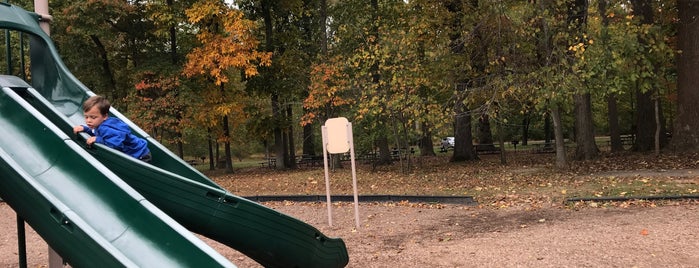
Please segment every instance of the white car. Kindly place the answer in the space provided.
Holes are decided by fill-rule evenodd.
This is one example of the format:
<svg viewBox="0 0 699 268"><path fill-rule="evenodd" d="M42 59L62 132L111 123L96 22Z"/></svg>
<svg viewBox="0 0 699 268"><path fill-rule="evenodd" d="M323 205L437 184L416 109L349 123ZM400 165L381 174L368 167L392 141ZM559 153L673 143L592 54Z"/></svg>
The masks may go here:
<svg viewBox="0 0 699 268"><path fill-rule="evenodd" d="M444 152L451 148L452 150L454 147L454 137L446 137L442 139L441 144L441 151Z"/></svg>

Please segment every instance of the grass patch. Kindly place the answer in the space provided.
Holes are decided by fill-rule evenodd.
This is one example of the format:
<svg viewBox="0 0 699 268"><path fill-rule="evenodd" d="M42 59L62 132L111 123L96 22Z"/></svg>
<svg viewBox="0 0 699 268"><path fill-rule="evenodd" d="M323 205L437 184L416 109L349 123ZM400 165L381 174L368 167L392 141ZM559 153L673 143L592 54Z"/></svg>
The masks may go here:
<svg viewBox="0 0 699 268"><path fill-rule="evenodd" d="M414 160L412 171L406 173L399 164L374 167L369 164L357 164L358 191L360 195L428 195L471 196L481 204L499 207L506 207L521 204L536 206L553 203L562 204L568 197L590 197L647 196L697 194L699 190L699 176L678 172L656 172L655 170L673 170L696 169L696 163L690 160L697 158L668 155L661 162L651 156L637 155L606 155L595 161L573 162L569 170L557 170L552 166L553 154L510 153L507 165L502 165L498 155L481 156L479 161L460 163L450 163L448 154ZM249 167L236 169L233 174L226 174L206 172L218 183L237 195L325 195L325 175L322 167L304 167L294 170L278 170L259 166L259 161L251 160ZM331 193L351 195L353 191L350 165L346 164L344 168L330 171ZM676 159L691 159L683 162ZM667 164L675 165L670 169Z"/></svg>

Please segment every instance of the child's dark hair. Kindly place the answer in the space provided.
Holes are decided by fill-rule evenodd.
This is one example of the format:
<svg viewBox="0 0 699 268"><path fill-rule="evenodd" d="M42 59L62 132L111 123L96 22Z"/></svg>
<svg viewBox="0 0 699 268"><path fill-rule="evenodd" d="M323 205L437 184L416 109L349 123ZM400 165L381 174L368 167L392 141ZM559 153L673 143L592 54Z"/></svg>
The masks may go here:
<svg viewBox="0 0 699 268"><path fill-rule="evenodd" d="M84 101L83 106L83 111L86 112L96 106L102 115L104 115L108 114L110 107L110 103L105 97L98 95L96 95L91 97Z"/></svg>

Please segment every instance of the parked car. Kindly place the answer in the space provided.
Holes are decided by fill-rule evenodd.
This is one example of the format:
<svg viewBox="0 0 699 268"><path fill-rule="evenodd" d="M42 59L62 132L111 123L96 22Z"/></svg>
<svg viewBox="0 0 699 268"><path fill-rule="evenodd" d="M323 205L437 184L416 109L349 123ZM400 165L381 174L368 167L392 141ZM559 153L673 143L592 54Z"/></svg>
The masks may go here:
<svg viewBox="0 0 699 268"><path fill-rule="evenodd" d="M446 137L442 139L441 144L441 150L442 152L446 152L449 149L453 149L454 147L454 137Z"/></svg>

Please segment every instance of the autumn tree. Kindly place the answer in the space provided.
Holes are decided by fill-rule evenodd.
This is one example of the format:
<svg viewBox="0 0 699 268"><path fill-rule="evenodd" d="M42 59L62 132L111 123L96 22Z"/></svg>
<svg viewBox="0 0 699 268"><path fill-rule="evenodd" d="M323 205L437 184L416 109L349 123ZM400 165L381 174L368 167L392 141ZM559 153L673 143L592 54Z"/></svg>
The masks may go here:
<svg viewBox="0 0 699 268"><path fill-rule="evenodd" d="M261 45L263 50L274 53L273 65L260 69L260 74L247 82L247 90L260 97L269 99L270 106L269 111L271 133L273 137L273 151L276 158L277 168L294 168L296 164L296 144L300 140L295 133L300 125L301 103L307 96L312 62L321 57L324 44L325 21L322 14L324 4L317 0L274 1L262 0L241 0L236 2L250 19L258 21L264 41ZM302 138L303 154L312 155L317 153L314 143L319 135L315 135L314 129L319 129L317 123L304 126Z"/></svg>
<svg viewBox="0 0 699 268"><path fill-rule="evenodd" d="M576 145L576 159L581 160L588 160L596 158L599 152L595 139L594 127L592 119L592 113L591 94L588 87L581 83L581 87L573 95L575 115L575 129L576 133L575 137ZM574 0L570 5L567 16L567 21L570 31L570 35L572 40L571 51L580 50L584 49L588 41L585 39L588 14L588 0ZM574 61L571 65L576 65ZM571 60L576 61L577 59Z"/></svg>
<svg viewBox="0 0 699 268"><path fill-rule="evenodd" d="M66 63L74 74L85 84L95 92L111 99L115 107L149 132L152 137L166 144L176 144L176 152L180 157L184 157L181 131L183 127L181 113L187 102L178 96L182 89L182 84L179 80L182 64L182 55L178 53L178 48L191 46L182 46L178 39L175 28L187 25L183 10L188 1L179 1L175 3L168 1L138 1L134 2L102 1L74 2L66 1L55 1L51 3L54 17L54 39ZM181 38L186 40L194 35L184 33Z"/></svg>
<svg viewBox="0 0 699 268"><path fill-rule="evenodd" d="M640 47L640 53L637 58L636 67L638 77L635 91L637 104L636 113L635 136L634 150L639 151L650 151L654 149L655 139L658 138L658 146L664 146L667 142L665 127L662 110L656 108L660 103L660 97L658 85L656 84L659 65L662 59L654 57L658 48L655 42L663 40L654 40L654 35L657 28L653 26L655 17L653 5L650 1L638 0L631 1L633 8L633 14L640 18L638 22L643 29L637 36Z"/></svg>
<svg viewBox="0 0 699 268"><path fill-rule="evenodd" d="M326 59L323 63L319 63L312 66L311 75L311 83L309 89L309 95L304 101L304 106L309 112L305 113L302 119L302 124L308 124L315 120L326 118L333 114L332 110L353 103L353 99L349 96L341 94L345 89L349 83L347 75L342 72L342 61L339 57L332 59Z"/></svg>
<svg viewBox="0 0 699 268"><path fill-rule="evenodd" d="M314 66L325 70L316 73L327 79L312 79L310 94L305 103L310 109L308 116L332 116L332 114L348 113L355 126L355 141L364 152L377 148L380 158L374 164L388 163L392 161L390 148L407 148L411 145L418 144L423 155L434 154L432 135L434 130L450 124L445 109L452 92L452 84L444 63L450 61L448 46L448 37L445 32L440 30L445 21L442 17L428 14L442 14L447 11L439 2L424 1L412 1L408 4L398 1L373 1L368 4L360 1L349 1L333 6L335 16L331 28L337 41L329 50L330 57ZM341 106L334 106L334 100L350 100ZM410 161L400 161L406 169L410 169ZM363 16L356 16L358 9Z"/></svg>
<svg viewBox="0 0 699 268"><path fill-rule="evenodd" d="M151 72L141 72L138 76L140 82L135 85L135 91L131 92L126 99L127 102L138 104L139 105L133 105L129 112L133 119L132 121L138 125L142 126L155 137L162 140L164 136L161 132L167 131L178 132L182 121L177 115L187 108L179 98L177 90L180 86L180 82L178 77L167 77ZM176 144L181 143L180 139L175 138L174 140L166 140L170 143Z"/></svg>
<svg viewBox="0 0 699 268"><path fill-rule="evenodd" d="M391 131L390 111L388 111L387 98L390 85L389 81L390 77L385 71L387 66L385 62L387 55L384 50L385 31L389 21L394 18L394 14L387 13L395 3L394 1L383 1L373 0L368 2L362 1L349 1L338 4L335 8L338 21L335 24L338 30L337 37L344 42L338 45L339 53L350 53L345 57L352 68L344 68L352 82L346 90L358 97L354 110L356 114L356 127L372 130L363 138L371 141L371 148L378 148L378 157L374 163L378 165L392 163L389 135ZM400 145L394 144L395 149Z"/></svg>
<svg viewBox="0 0 699 268"><path fill-rule="evenodd" d="M151 25L148 20L142 20L146 16L142 2L131 3L119 1L55 1L51 3L52 14L55 18L52 27L52 36L63 56L66 64L83 83L94 91L109 98L115 106L125 113L128 109L123 100L134 84L130 73L150 58L142 45L144 40L150 38Z"/></svg>
<svg viewBox="0 0 699 268"><path fill-rule="evenodd" d="M340 41L328 46L326 54L315 62L312 68L313 72L308 96L304 102L307 112L305 118L307 123L313 121L322 122L331 117L344 116L354 123L355 146L361 148L374 148L374 141L380 141L383 152L383 161L391 162L386 129L376 125L376 116L385 116L385 111L369 109L375 111L381 111L364 117L360 106L373 105L367 103L365 95L377 88L381 79L380 68L378 61L367 61L368 55L377 55L379 27L380 22L376 20L380 11L378 0L367 3L356 1L336 3L330 10L334 20L330 25L333 35L328 38ZM362 129L372 129L371 133L367 133ZM381 98L376 93L375 98ZM323 92L324 88L330 91Z"/></svg>
<svg viewBox="0 0 699 268"><path fill-rule="evenodd" d="M182 29L187 16L184 13L185 8L190 5L192 1L156 0L147 2L146 7L154 28L154 36L170 45L158 53L168 55L169 63L170 68L164 68L159 64L150 68L158 70L154 72L160 73L165 81L179 79L183 63L180 47L184 47L186 52L191 48L181 44L190 42L178 42L178 34ZM181 93L183 89L179 84L170 90L165 91L166 102L162 102L163 104L179 105L178 109L168 110L171 112L162 114L174 117L176 124L170 128L166 128L174 133L172 143L176 144L176 153L180 158L184 158L184 150L183 131L186 126L183 113L184 108L188 103L185 99L181 98ZM149 74L150 70L144 68L145 75ZM146 107L138 105L137 109ZM157 107L147 107L152 109ZM170 108L166 105L165 109Z"/></svg>
<svg viewBox="0 0 699 268"><path fill-rule="evenodd" d="M556 159L554 164L559 168L566 168L568 164L565 147L565 133L563 123L563 116L570 104L569 95L570 90L561 90L571 85L565 78L570 73L570 68L563 64L569 43L565 31L568 27L565 23L566 8L556 1L536 1L534 5L528 6L522 15L529 23L523 25L531 25L534 32L533 39L525 36L523 49L528 49L521 53L535 55L532 61L522 61L527 64L516 70L515 83L522 84L515 94L523 96L523 102L529 104L524 107L530 107L546 118L550 117L554 134Z"/></svg>
<svg viewBox="0 0 699 268"><path fill-rule="evenodd" d="M444 20L438 17L424 16L424 14L445 13L443 6L429 1L416 1L409 4L399 3L393 5L387 4L380 17L384 20L379 27L380 36L376 56L380 63L378 70L382 78L379 82L382 88L367 90L366 96L380 96L379 103L366 102L357 104L361 116L366 116L371 107L377 106L384 110L389 123L383 125L391 130L387 136L392 138L393 148L408 148L420 140L419 146L423 155L435 154L432 143L432 133L437 129L449 124L443 109L452 92L449 74L451 70L443 65L449 55L448 45L449 39L447 34L434 30L443 25ZM410 160L410 154L401 154L400 161L405 170L410 170L410 162L401 160ZM367 98L372 101L377 98Z"/></svg>
<svg viewBox="0 0 699 268"><path fill-rule="evenodd" d="M404 78L402 82L407 90L407 95L416 97L410 102L410 120L416 122L419 127L416 135L419 140L418 145L420 149L421 156L430 156L435 155L432 139L434 134L440 129L451 128L452 122L446 118L452 112L452 106L447 104L453 93L451 89L452 82L450 74L452 70L444 63L450 60L449 39L449 33L441 30L446 20L443 16L434 16L448 12L441 3L430 0L411 1L407 7L407 12L400 18L408 18L405 25L406 31L399 46L406 50L406 57L399 62L399 66L405 66L398 77Z"/></svg>
<svg viewBox="0 0 699 268"><path fill-rule="evenodd" d="M184 55L181 51L189 51L194 44L191 40L194 36L185 32L189 25L184 11L191 1L178 1L166 0L164 1L150 1L145 4L144 8L152 33L148 38L140 42L147 43L161 43L168 44L168 46L147 46L149 58L145 58L135 69L131 79L135 80L134 90L129 92L126 99L131 108L127 116L131 117L135 123L146 128L153 137L165 143L175 145L175 153L184 159L184 141L183 132L192 125L186 123L191 121L185 119L183 113L191 103L189 99L182 96L183 91L188 90L187 81L182 81L181 77ZM164 57L168 61L161 61Z"/></svg>
<svg viewBox="0 0 699 268"><path fill-rule="evenodd" d="M466 12L463 1L455 0L445 3L447 9L450 13L448 18L452 19L448 25L450 34L450 46L451 52L457 59L456 63L453 67L453 77L455 93L453 114L454 112L454 133L455 141L454 152L451 159L455 161L474 160L478 158L473 146L471 124L472 118L469 109L466 105L465 99L469 85L468 78L463 75L462 71L468 67L466 64L462 65L458 62L464 62L466 38L463 34L463 30L466 24L463 20L466 16Z"/></svg>
<svg viewBox="0 0 699 268"><path fill-rule="evenodd" d="M613 152L618 152L623 150L623 147L620 134L617 99L618 95L618 88L616 91L613 84L604 83L603 86L612 89L604 95L607 103L608 117L608 124L610 140L610 150ZM610 20L615 14L607 11L610 9L608 0L599 0L597 6L599 17L599 41L602 47L602 54L600 58L605 64L601 66L608 66L612 65L611 42L612 36L610 33ZM608 81L613 78L612 75L613 71L609 69L602 67L603 69L598 73L602 81Z"/></svg>
<svg viewBox="0 0 699 268"><path fill-rule="evenodd" d="M203 77L216 87L206 87L202 90L218 91L217 99L209 99L210 103L207 103L208 110L202 112L213 112L221 117L222 140L225 145L225 158L227 171L232 171L230 140L229 116L240 110L239 103L232 101L240 97L232 94L237 92L227 92L226 87L232 77L240 79L238 75L231 75L231 71L238 70L246 77L256 76L258 66L268 66L271 62L271 53L257 51L259 41L254 33L254 22L246 19L241 11L228 6L220 1L208 0L198 2L186 11L190 23L198 27L197 38L202 45L195 48L188 54L184 72L189 77L199 76Z"/></svg>

